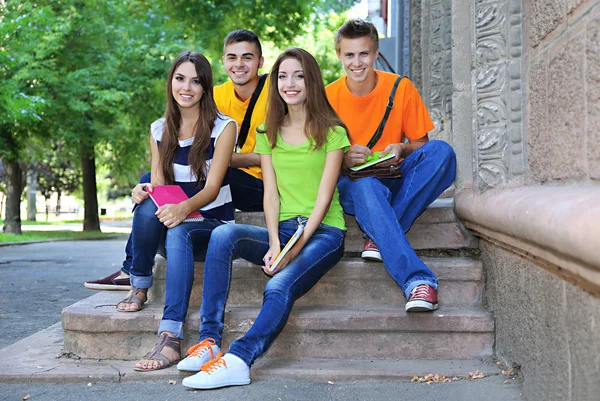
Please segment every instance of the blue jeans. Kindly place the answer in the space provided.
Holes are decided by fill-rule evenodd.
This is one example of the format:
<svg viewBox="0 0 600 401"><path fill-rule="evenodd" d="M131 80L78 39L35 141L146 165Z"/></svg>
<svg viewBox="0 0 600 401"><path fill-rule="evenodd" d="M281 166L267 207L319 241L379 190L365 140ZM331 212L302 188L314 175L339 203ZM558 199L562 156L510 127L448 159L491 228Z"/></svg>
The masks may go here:
<svg viewBox="0 0 600 401"><path fill-rule="evenodd" d="M233 168L229 168L228 170L231 193L234 207L239 210L247 212L263 212L264 185L262 180L251 175L241 169Z"/></svg>
<svg viewBox="0 0 600 401"><path fill-rule="evenodd" d="M417 217L454 181L456 170L456 157L454 151L446 142L434 140L426 143L401 162L402 177L395 179L382 179L370 177L353 180L344 175L340 176L338 183L341 204L345 212L355 216L360 227L377 245L386 268L394 280L401 288L407 299L415 287L421 284L428 284L437 289L437 280L434 274L415 253L405 235Z"/></svg>
<svg viewBox="0 0 600 401"><path fill-rule="evenodd" d="M272 277L266 284L263 296L263 305L253 325L245 335L230 345L229 352L239 357L249 366L266 351L285 325L295 301L311 289L321 277L331 269L341 258L343 254L345 231L329 226L321 224L300 252L289 265ZM214 230L209 246L204 269L204 284L201 311L200 339L213 338L220 346L224 323L225 306L231 282L232 260L236 257L241 257L258 265L263 265L263 258L269 248L269 236L266 228L244 225L225 225ZM286 244L297 228L298 223L297 218L279 222L279 235L282 246ZM257 274L261 274L257 268Z"/></svg>
<svg viewBox="0 0 600 401"><path fill-rule="evenodd" d="M167 258L166 276L165 306L158 333L165 331L171 332L178 337L183 338L183 325L185 320L194 277L194 261L201 261L205 259L209 240L213 230L224 223L215 219L206 218L203 222L182 223L168 230L158 219L155 214L157 207L150 199L146 199L135 209L131 235L133 255L133 264L130 271L131 284L138 288L147 288L151 287L153 280L152 270L157 252Z"/></svg>
<svg viewBox="0 0 600 401"><path fill-rule="evenodd" d="M263 211L263 198L264 192L263 181L237 168L229 168L230 185L234 207L237 209L248 212ZM121 270L125 273L129 275L131 269L133 257L132 242L131 234L125 248L126 257L122 264ZM150 183L151 178L150 173L145 173L140 180L140 183Z"/></svg>

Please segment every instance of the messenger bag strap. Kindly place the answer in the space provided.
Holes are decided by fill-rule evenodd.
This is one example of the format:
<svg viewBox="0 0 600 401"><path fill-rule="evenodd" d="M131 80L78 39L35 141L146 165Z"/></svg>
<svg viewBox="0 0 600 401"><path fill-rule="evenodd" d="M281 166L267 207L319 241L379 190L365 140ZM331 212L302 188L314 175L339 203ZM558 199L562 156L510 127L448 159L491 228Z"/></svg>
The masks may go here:
<svg viewBox="0 0 600 401"><path fill-rule="evenodd" d="M391 111L394 106L394 99L396 92L398 86L403 77L404 76L399 76L396 80L392 88L391 92L386 109L385 113L382 119L373 136L368 143L367 147L371 149L374 147L381 137Z"/></svg>
<svg viewBox="0 0 600 401"><path fill-rule="evenodd" d="M257 86L251 98L243 120L242 125L240 129L236 146L236 152L239 152L241 150L245 143L249 132L252 114L257 101L261 93L268 75L269 74L263 74L260 78Z"/></svg>

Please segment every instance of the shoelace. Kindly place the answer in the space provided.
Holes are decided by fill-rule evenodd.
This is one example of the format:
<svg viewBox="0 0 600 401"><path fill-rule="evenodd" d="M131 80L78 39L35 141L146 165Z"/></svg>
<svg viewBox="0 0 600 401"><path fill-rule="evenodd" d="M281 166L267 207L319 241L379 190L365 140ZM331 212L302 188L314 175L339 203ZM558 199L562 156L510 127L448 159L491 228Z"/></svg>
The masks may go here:
<svg viewBox="0 0 600 401"><path fill-rule="evenodd" d="M187 352L188 356L199 356L204 353L208 349L211 356L211 360L214 359L214 355L212 346L216 345L216 341L211 338L207 338L201 342L189 348Z"/></svg>
<svg viewBox="0 0 600 401"><path fill-rule="evenodd" d="M210 375L212 373L224 367L226 367L226 361L222 358L223 354L219 351L216 358L204 364L201 368L201 372L204 372Z"/></svg>
<svg viewBox="0 0 600 401"><path fill-rule="evenodd" d="M424 284L421 284L414 289L411 294L411 299L414 298L424 299L428 296L429 290L428 286Z"/></svg>

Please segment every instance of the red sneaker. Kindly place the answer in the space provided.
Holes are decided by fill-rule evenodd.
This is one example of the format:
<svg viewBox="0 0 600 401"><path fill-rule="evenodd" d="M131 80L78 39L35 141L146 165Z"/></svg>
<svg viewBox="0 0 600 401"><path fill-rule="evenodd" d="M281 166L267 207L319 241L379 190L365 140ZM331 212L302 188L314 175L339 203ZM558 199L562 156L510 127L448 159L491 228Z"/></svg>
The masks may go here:
<svg viewBox="0 0 600 401"><path fill-rule="evenodd" d="M437 292L432 286L425 284L421 284L414 288L411 293L408 301L405 308L406 312L426 312L436 310L438 307L438 301Z"/></svg>
<svg viewBox="0 0 600 401"><path fill-rule="evenodd" d="M362 258L368 260L373 261L382 262L382 260L381 255L377 246L368 236L365 241L363 251L361 255Z"/></svg>
<svg viewBox="0 0 600 401"><path fill-rule="evenodd" d="M120 276L121 271L120 270L104 278L98 280L90 281L85 282L84 285L86 288L96 290L119 290L128 291L131 289L130 284L130 278L128 277L125 278Z"/></svg>

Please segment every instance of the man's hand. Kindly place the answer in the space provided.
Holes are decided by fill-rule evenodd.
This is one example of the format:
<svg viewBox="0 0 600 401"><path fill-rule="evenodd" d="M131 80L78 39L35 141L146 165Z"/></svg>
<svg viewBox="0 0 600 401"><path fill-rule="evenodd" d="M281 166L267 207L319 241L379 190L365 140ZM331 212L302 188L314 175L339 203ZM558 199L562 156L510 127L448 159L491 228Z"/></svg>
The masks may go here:
<svg viewBox="0 0 600 401"><path fill-rule="evenodd" d="M140 204L150 195L147 193L152 192L153 189L152 184L148 183L144 183L142 184L138 184L133 188L132 193L132 201L136 204Z"/></svg>
<svg viewBox="0 0 600 401"><path fill-rule="evenodd" d="M398 143L394 144L389 144L380 154L381 158L382 157L390 153L394 154L395 157L388 160L377 165L383 167L391 165L398 164L399 160L404 157L403 154L406 150L407 145L403 143Z"/></svg>
<svg viewBox="0 0 600 401"><path fill-rule="evenodd" d="M368 156L372 156L373 152L368 147L356 144L344 155L343 168L348 170L349 168L360 164L364 164L366 161Z"/></svg>

